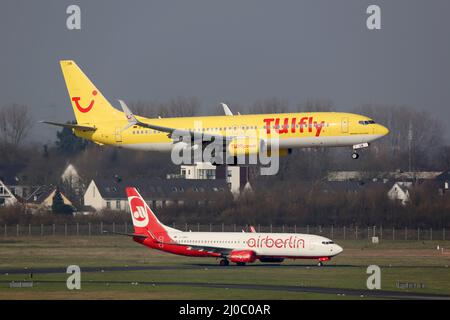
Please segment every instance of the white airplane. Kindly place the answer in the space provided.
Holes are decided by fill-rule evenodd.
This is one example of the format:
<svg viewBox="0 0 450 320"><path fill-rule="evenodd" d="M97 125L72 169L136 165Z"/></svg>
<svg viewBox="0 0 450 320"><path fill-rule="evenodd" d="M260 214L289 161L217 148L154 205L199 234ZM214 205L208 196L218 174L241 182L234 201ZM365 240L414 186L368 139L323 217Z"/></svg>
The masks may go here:
<svg viewBox="0 0 450 320"><path fill-rule="evenodd" d="M331 240L321 236L305 234L281 233L258 233L253 230L249 233L243 232L185 232L166 226L159 221L151 209L133 186L126 189L135 233L124 235L132 236L134 241L150 248L179 255L198 257L211 257L220 258L220 265L227 266L230 261L239 265L243 265L257 261L280 263L285 259L317 259L319 266L342 252L342 248Z"/></svg>

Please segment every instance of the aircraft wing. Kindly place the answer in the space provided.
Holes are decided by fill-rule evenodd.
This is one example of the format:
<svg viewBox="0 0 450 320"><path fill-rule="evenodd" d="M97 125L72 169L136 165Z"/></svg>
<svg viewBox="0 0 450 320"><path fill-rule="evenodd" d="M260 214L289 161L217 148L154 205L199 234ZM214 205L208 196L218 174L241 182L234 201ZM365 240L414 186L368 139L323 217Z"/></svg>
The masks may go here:
<svg viewBox="0 0 450 320"><path fill-rule="evenodd" d="M78 129L84 131L95 131L98 129L95 127L87 126L75 124L65 123L61 123L46 121L40 121L40 123L43 123L57 126L69 128L74 129Z"/></svg>
<svg viewBox="0 0 450 320"><path fill-rule="evenodd" d="M159 131L168 133L169 138L172 138L173 133L176 131L179 136L183 136L190 135L193 139L195 135L200 135L210 142L216 139L220 139L224 141L230 141L235 137L229 137L217 134L212 134L201 132L197 132L190 130L186 130L156 125L142 122L138 120L125 103L121 100L118 100L123 110L128 121L128 124L122 129L125 130L134 125Z"/></svg>
<svg viewBox="0 0 450 320"><path fill-rule="evenodd" d="M148 236L142 234L128 233L120 232L116 232L105 230L103 230L103 233L114 234L127 236L132 237L144 238L142 239L148 238Z"/></svg>
<svg viewBox="0 0 450 320"><path fill-rule="evenodd" d="M234 249L219 247L206 246L200 245L184 244L176 242L163 242L157 241L157 242L162 244L169 245L184 246L195 250L202 251L210 253L217 253L222 255L223 256L228 256L233 250Z"/></svg>
<svg viewBox="0 0 450 320"><path fill-rule="evenodd" d="M228 256L233 250L234 249L220 247L216 247L200 245L185 244L173 241L169 242L161 241L150 231L148 231L152 238L158 243L164 245L171 245L187 247L191 249L202 251L209 253L217 253L221 255L222 256Z"/></svg>

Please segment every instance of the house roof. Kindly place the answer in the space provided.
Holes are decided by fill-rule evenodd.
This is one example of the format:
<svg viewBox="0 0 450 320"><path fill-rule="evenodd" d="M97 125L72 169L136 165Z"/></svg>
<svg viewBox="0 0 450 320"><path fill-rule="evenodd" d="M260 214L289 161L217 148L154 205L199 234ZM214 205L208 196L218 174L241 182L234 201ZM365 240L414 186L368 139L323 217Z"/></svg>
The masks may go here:
<svg viewBox="0 0 450 320"><path fill-rule="evenodd" d="M436 180L444 182L445 181L450 181L450 170L446 170L436 177Z"/></svg>
<svg viewBox="0 0 450 320"><path fill-rule="evenodd" d="M369 181L371 182L355 181L326 181L321 184L322 191L330 192L334 191L357 192L362 190L362 189L370 187L371 188L378 187L387 188L386 184L379 182L375 182Z"/></svg>
<svg viewBox="0 0 450 320"><path fill-rule="evenodd" d="M332 171L328 173L327 180L330 181L349 181L366 180L381 179L404 180L423 180L434 179L442 173L440 172L433 171L413 172L404 172L400 171L390 172L383 172L349 171Z"/></svg>
<svg viewBox="0 0 450 320"><path fill-rule="evenodd" d="M77 177L75 178L81 179L83 178L79 173L75 166L71 163L68 163L64 169L61 175L61 179L63 180L67 179L71 177Z"/></svg>
<svg viewBox="0 0 450 320"><path fill-rule="evenodd" d="M39 204L43 202L56 188L56 186L52 185L45 185L37 188L34 192L29 195L27 199L26 199L28 203L32 203Z"/></svg>
<svg viewBox="0 0 450 320"><path fill-rule="evenodd" d="M151 198L156 199L160 198L169 199L171 198L176 199L183 198L187 191L200 192L215 192L213 191L230 192L226 181L222 180L188 180L184 179L140 178L125 179L111 178L95 178L93 180L103 198L106 199L127 199L125 188L130 186L137 187L139 191L144 198Z"/></svg>
<svg viewBox="0 0 450 320"><path fill-rule="evenodd" d="M13 174L6 172L1 172L0 175L0 179L5 185L10 186L21 185L21 179L17 176Z"/></svg>
<svg viewBox="0 0 450 320"><path fill-rule="evenodd" d="M295 184L297 189L309 190L313 188L320 191L329 193L336 192L358 192L363 190L367 188L382 188L388 190L389 186L385 183L379 181L375 182L371 181L363 182L365 181L318 181L314 182L308 181L299 181Z"/></svg>

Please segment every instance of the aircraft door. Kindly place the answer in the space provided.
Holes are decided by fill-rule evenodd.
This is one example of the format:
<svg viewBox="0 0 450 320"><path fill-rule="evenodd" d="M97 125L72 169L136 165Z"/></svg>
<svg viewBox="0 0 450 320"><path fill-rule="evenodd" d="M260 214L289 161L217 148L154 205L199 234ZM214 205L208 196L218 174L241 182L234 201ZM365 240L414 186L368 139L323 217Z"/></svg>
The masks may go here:
<svg viewBox="0 0 450 320"><path fill-rule="evenodd" d="M349 128L349 124L348 117L345 117L341 118L341 132L344 133L348 133Z"/></svg>
<svg viewBox="0 0 450 320"><path fill-rule="evenodd" d="M122 128L116 128L115 131L115 142L122 142Z"/></svg>

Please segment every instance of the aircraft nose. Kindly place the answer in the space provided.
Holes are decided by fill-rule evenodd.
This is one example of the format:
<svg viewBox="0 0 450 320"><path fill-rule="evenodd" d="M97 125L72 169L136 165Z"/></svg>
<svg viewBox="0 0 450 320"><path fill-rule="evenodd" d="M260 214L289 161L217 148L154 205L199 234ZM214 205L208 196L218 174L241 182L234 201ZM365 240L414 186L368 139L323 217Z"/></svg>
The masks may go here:
<svg viewBox="0 0 450 320"><path fill-rule="evenodd" d="M386 135L389 133L389 129L386 127L382 125L379 125L379 130L381 135L385 136Z"/></svg>
<svg viewBox="0 0 450 320"><path fill-rule="evenodd" d="M335 250L336 254L339 254L343 252L343 248L338 245L335 245Z"/></svg>

